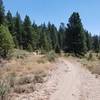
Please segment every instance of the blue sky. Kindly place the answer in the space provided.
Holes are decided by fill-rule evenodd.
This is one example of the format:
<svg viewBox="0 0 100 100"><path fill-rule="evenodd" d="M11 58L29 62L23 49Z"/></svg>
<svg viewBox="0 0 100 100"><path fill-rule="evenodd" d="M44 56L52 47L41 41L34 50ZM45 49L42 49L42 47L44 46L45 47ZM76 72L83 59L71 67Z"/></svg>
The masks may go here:
<svg viewBox="0 0 100 100"><path fill-rule="evenodd" d="M99 34L100 32L100 0L4 0L4 3L6 11L7 13L7 10L10 10L14 16L15 15L17 10L21 15L23 20L26 14L30 16L31 20L37 22L35 23L40 24L44 22L48 23L47 22L49 21L53 23L58 27L61 22L64 22L66 25L68 21L68 19L72 13L73 11L78 12L79 12L85 29L89 30L88 31L93 33L94 34Z"/></svg>

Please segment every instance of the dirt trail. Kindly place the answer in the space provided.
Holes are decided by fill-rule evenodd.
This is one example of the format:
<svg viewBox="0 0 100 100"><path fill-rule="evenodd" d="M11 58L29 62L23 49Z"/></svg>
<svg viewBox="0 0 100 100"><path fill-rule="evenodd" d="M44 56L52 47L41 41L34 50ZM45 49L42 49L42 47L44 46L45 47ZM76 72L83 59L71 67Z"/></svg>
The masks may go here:
<svg viewBox="0 0 100 100"><path fill-rule="evenodd" d="M58 78L60 76L58 83L57 90L54 94L51 95L50 100L79 100L79 95L78 97L79 91L77 86L81 85L80 84L80 82L77 68L74 67L77 66L72 64L68 61L62 60L60 64L58 66L61 68L59 70L63 72L61 73L59 73Z"/></svg>
<svg viewBox="0 0 100 100"><path fill-rule="evenodd" d="M78 62L74 61L64 60L65 59L60 59L60 61L58 65L58 70L60 70L60 72L57 77L59 77L58 84L56 88L58 89L50 96L50 100L100 100L100 79L95 78L95 75L93 75L87 70L81 67L81 66Z"/></svg>

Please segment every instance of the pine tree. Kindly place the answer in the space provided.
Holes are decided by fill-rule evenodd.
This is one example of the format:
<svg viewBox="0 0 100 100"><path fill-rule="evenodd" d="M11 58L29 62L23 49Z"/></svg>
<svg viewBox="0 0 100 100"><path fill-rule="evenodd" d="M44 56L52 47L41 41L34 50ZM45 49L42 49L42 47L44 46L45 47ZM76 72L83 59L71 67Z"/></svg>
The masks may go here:
<svg viewBox="0 0 100 100"><path fill-rule="evenodd" d="M87 31L85 29L84 33L85 31L86 39L87 51L91 50L92 48L92 39L91 34Z"/></svg>
<svg viewBox="0 0 100 100"><path fill-rule="evenodd" d="M3 1L1 0L0 1L0 25L5 23L5 10L3 5Z"/></svg>
<svg viewBox="0 0 100 100"><path fill-rule="evenodd" d="M0 56L4 58L5 58L11 53L13 48L14 48L14 44L12 36L9 31L8 28L2 25L0 27Z"/></svg>
<svg viewBox="0 0 100 100"><path fill-rule="evenodd" d="M60 47L58 39L58 33L57 29L53 23L52 25L49 21L48 26L48 32L50 39L50 44L52 45L52 49L58 52L59 51L60 53ZM59 49L59 50L58 51L58 49Z"/></svg>
<svg viewBox="0 0 100 100"><path fill-rule="evenodd" d="M8 29L9 29L10 33L14 36L14 23L12 15L10 11L8 11L6 16Z"/></svg>
<svg viewBox="0 0 100 100"><path fill-rule="evenodd" d="M36 23L34 22L33 21L32 28L35 30L37 30L38 27Z"/></svg>
<svg viewBox="0 0 100 100"><path fill-rule="evenodd" d="M40 48L38 48L40 35L39 33L39 29L35 22L33 22L32 27L32 46L33 50L36 50Z"/></svg>
<svg viewBox="0 0 100 100"><path fill-rule="evenodd" d="M97 54L100 50L100 48L99 37L96 35L94 35L92 39L93 39L93 45L92 43L93 49Z"/></svg>
<svg viewBox="0 0 100 100"><path fill-rule="evenodd" d="M46 52L50 50L51 48L50 47L50 43L48 37L47 27L46 27L45 23L41 25L40 28L40 47L41 51L45 53Z"/></svg>
<svg viewBox="0 0 100 100"><path fill-rule="evenodd" d="M23 23L23 30L24 28L23 37L23 41L24 49L27 49L29 44L32 46L32 40L33 42L32 38L33 34L32 36L32 28L31 21L29 17L29 16L26 15Z"/></svg>
<svg viewBox="0 0 100 100"><path fill-rule="evenodd" d="M60 47L60 49L64 49L65 41L65 33L66 29L64 23L61 23L60 27L59 28L58 36L58 40Z"/></svg>
<svg viewBox="0 0 100 100"><path fill-rule="evenodd" d="M67 38L68 36L67 41L68 39L67 44L68 42L67 46L68 44L68 49L72 52L74 52L76 54L82 54L83 55L86 51L86 39L83 27L79 14L76 12L74 12L69 19L69 23L67 24L68 28L68 32L67 36L68 34Z"/></svg>
<svg viewBox="0 0 100 100"><path fill-rule="evenodd" d="M18 43L14 43L19 45L16 45L16 47L21 49L22 47L22 21L19 13L17 11L15 19L13 20L15 20L14 23L14 31L15 39L17 39L13 41L16 41Z"/></svg>

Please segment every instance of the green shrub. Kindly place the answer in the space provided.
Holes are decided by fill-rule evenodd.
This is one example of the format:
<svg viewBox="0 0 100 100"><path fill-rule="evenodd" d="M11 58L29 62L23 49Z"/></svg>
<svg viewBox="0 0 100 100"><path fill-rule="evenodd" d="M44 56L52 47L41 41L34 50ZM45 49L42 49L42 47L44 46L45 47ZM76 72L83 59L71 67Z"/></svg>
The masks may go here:
<svg viewBox="0 0 100 100"><path fill-rule="evenodd" d="M90 52L87 58L87 60L93 60L93 54L91 53Z"/></svg>
<svg viewBox="0 0 100 100"><path fill-rule="evenodd" d="M48 62L49 61L51 62L56 60L55 59L56 56L54 51L50 51L47 55Z"/></svg>
<svg viewBox="0 0 100 100"><path fill-rule="evenodd" d="M70 53L65 53L64 55L65 57L69 57L70 55Z"/></svg>
<svg viewBox="0 0 100 100"><path fill-rule="evenodd" d="M27 50L30 52L33 52L33 49L31 44L28 44Z"/></svg>
<svg viewBox="0 0 100 100"><path fill-rule="evenodd" d="M10 57L8 56L11 54L14 47L14 44L12 36L9 31L8 28L2 25L0 27L0 56L4 58Z"/></svg>

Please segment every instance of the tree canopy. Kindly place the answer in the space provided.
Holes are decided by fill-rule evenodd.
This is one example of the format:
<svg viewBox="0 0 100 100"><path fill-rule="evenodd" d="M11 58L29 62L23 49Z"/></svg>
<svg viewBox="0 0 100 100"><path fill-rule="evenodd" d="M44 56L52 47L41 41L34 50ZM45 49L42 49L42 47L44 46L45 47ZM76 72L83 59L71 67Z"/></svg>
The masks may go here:
<svg viewBox="0 0 100 100"><path fill-rule="evenodd" d="M25 20L22 20L20 15L17 11L16 16L12 16L12 14L9 10L6 15L5 13L5 9L2 0L0 0L0 56L4 56L6 57L9 52L12 48L22 49L27 50L31 52L38 50L39 50L44 53L53 50L57 53L60 53L61 51L74 53L76 54L83 55L87 52L91 50L95 52L100 52L100 36L96 35L92 36L91 33L86 30L83 26L82 21L78 12L73 12L68 21L67 25L66 25L63 23L60 24L59 28L58 28L53 24L50 22L48 22L47 26L45 23L38 25L34 22L32 23L30 18L27 14L24 19Z"/></svg>

